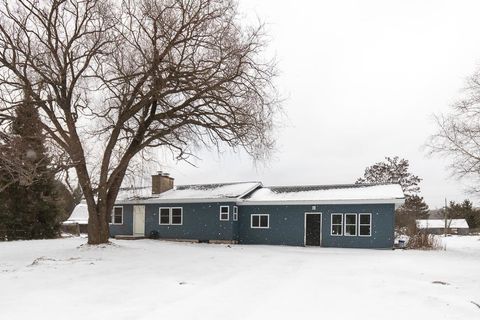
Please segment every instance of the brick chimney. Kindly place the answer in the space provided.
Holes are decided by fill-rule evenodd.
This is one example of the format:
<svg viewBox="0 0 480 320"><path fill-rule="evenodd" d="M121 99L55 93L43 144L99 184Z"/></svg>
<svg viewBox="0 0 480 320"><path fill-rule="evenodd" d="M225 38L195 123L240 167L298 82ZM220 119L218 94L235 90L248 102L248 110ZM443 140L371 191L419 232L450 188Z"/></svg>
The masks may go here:
<svg viewBox="0 0 480 320"><path fill-rule="evenodd" d="M159 194L169 190L173 188L174 184L174 178L170 177L168 173L165 173L161 171L159 171L156 175L152 175L152 194Z"/></svg>

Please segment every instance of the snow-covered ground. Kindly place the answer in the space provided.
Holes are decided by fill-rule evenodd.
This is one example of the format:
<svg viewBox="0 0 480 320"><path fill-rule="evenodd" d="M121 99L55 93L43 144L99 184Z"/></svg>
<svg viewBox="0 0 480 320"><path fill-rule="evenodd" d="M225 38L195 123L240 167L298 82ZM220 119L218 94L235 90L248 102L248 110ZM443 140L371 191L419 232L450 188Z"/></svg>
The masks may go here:
<svg viewBox="0 0 480 320"><path fill-rule="evenodd" d="M480 236L446 238L446 251L424 251L382 250L225 245L178 243L151 240L117 241L103 248L86 246L84 238L32 241L0 242L0 319L245 319L398 319L480 319L480 288Z"/></svg>

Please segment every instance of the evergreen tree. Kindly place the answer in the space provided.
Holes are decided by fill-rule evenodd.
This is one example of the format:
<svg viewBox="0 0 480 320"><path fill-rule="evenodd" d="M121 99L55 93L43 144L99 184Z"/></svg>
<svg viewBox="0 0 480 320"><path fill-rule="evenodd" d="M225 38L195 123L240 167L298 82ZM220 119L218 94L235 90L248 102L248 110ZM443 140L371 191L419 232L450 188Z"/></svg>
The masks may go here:
<svg viewBox="0 0 480 320"><path fill-rule="evenodd" d="M450 201L449 205L447 208L447 214L449 219L465 219L470 228L476 228L480 227L480 210L473 208L473 204L470 200L466 199L461 203L455 203L454 201Z"/></svg>
<svg viewBox="0 0 480 320"><path fill-rule="evenodd" d="M424 201L423 197L417 195L414 195L406 197L404 205L398 209L397 213L401 214L405 214L413 216L417 219L424 219L428 218L429 211L429 207Z"/></svg>
<svg viewBox="0 0 480 320"><path fill-rule="evenodd" d="M8 238L13 239L21 237L30 239L39 238L52 238L58 234L60 224L57 191L55 177L45 146L45 140L42 134L41 121L38 112L33 104L27 100L22 104L16 107L15 118L11 125L10 138L3 146L2 152L6 153L7 158L14 159L18 166L9 169L9 172L0 172L7 187L0 193L0 200L2 204L0 220L0 226L5 229Z"/></svg>
<svg viewBox="0 0 480 320"><path fill-rule="evenodd" d="M379 162L365 169L364 176L356 180L356 184L365 183L397 183L401 186L405 196L405 203L400 208L396 210L396 222L397 226L402 227L406 226L414 228L415 224L415 219L424 218L428 216L429 209L423 198L418 195L420 191L419 183L423 180L409 171L409 162L405 159L401 159L397 156L393 157L385 157L385 162Z"/></svg>

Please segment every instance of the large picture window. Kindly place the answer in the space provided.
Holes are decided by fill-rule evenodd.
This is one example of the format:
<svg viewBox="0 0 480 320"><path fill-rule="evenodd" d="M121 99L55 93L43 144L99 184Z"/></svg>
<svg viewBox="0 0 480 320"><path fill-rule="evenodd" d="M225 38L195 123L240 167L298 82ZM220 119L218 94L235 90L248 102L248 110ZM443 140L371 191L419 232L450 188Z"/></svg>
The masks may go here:
<svg viewBox="0 0 480 320"><path fill-rule="evenodd" d="M372 215L369 213L361 213L363 214L359 214L359 236L371 236L371 221Z"/></svg>
<svg viewBox="0 0 480 320"><path fill-rule="evenodd" d="M111 223L114 224L123 224L123 207L119 206L117 206L113 208L113 209L111 217Z"/></svg>
<svg viewBox="0 0 480 320"><path fill-rule="evenodd" d="M349 213L347 214L345 214L345 222L344 235L347 236L356 236L357 232L357 214L353 214Z"/></svg>
<svg viewBox="0 0 480 320"><path fill-rule="evenodd" d="M162 225L182 225L183 221L183 209L180 207L163 207L159 209L159 224Z"/></svg>
<svg viewBox="0 0 480 320"><path fill-rule="evenodd" d="M223 221L228 221L229 219L229 206L220 206L220 220Z"/></svg>
<svg viewBox="0 0 480 320"><path fill-rule="evenodd" d="M331 235L334 236L342 236L343 232L343 214L332 214L331 217Z"/></svg>
<svg viewBox="0 0 480 320"><path fill-rule="evenodd" d="M269 214L252 214L251 217L251 228L261 228L265 229L269 228Z"/></svg>

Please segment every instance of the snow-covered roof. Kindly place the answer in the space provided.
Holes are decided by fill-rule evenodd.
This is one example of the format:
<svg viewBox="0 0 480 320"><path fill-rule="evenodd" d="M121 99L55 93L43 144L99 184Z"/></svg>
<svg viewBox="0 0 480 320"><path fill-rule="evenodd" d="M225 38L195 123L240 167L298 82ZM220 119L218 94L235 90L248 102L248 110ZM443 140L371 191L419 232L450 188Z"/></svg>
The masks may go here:
<svg viewBox="0 0 480 320"><path fill-rule="evenodd" d="M403 203L404 195L401 186L397 184L348 184L346 185L328 185L296 186L263 187L250 194L244 201L245 204L272 203L292 202L293 203L346 203L394 203L399 204Z"/></svg>
<svg viewBox="0 0 480 320"><path fill-rule="evenodd" d="M69 218L63 223L66 224L72 224L76 223L81 224L88 224L88 208L86 202L82 201L81 203L77 204Z"/></svg>
<svg viewBox="0 0 480 320"><path fill-rule="evenodd" d="M261 182L235 182L231 183L202 184L192 185L182 185L176 186L172 189L157 195L149 195L148 197L138 198L117 198L117 203L141 202L156 203L181 202L193 202L216 201L234 201L253 191L255 189L261 186Z"/></svg>
<svg viewBox="0 0 480 320"><path fill-rule="evenodd" d="M148 198L152 196L152 187L150 186L145 186L141 187L124 187L120 188L120 189L117 196L117 200L121 200L136 199Z"/></svg>
<svg viewBox="0 0 480 320"><path fill-rule="evenodd" d="M417 221L416 219L416 224L417 228L421 229L438 228L444 228L445 226L445 220L443 219L418 219ZM449 228L469 228L467 221L464 219L447 219L447 224Z"/></svg>

